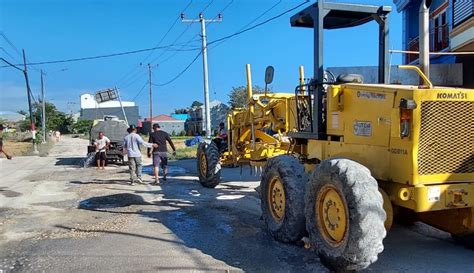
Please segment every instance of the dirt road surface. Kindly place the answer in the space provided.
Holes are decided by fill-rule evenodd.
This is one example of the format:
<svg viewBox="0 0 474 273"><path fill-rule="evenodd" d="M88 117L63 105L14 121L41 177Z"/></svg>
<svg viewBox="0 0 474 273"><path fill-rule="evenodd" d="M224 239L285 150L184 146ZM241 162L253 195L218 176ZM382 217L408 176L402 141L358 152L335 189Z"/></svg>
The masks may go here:
<svg viewBox="0 0 474 273"><path fill-rule="evenodd" d="M265 231L260 216L260 202L255 191L259 178L250 176L244 168L242 177L239 169L224 169L223 176L224 182L215 189L202 188L195 177L195 160L173 161L171 178L160 186L142 185L128 186L128 172L126 166L109 166L106 170L97 171L93 168L80 168L88 141L64 137L46 157L18 157L11 161L0 159L0 272L82 272L126 272L130 271L167 272L209 271L220 272L327 272L315 254L299 246L277 243ZM417 224L410 228L395 226L385 241L385 249L378 262L369 267L368 272L474 272L474 252L455 244L449 235L422 224ZM146 174L145 179L151 182L151 176ZM151 169L147 166L144 171L150 173Z"/></svg>

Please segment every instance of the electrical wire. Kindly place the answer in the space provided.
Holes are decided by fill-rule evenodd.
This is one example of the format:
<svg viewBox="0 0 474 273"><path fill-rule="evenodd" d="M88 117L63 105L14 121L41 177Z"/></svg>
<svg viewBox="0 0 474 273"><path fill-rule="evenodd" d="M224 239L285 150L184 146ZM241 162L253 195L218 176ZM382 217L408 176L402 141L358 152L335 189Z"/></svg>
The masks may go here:
<svg viewBox="0 0 474 273"><path fill-rule="evenodd" d="M175 26L179 20L181 16L177 16L175 20L168 29L160 40L156 45L155 47L157 47L161 45L161 44ZM122 83L139 67L137 67L136 66L130 70L123 76L120 79L115 85L119 85L117 84ZM152 56L155 51L156 50L152 50L145 58L144 57L140 63L140 64L144 62L149 58ZM189 2L181 12L182 13L187 10L192 3L193 0L190 0Z"/></svg>
<svg viewBox="0 0 474 273"><path fill-rule="evenodd" d="M8 56L13 60L16 62L20 62L15 58L17 57L13 57L5 48L1 47L0 48L7 56Z"/></svg>
<svg viewBox="0 0 474 273"><path fill-rule="evenodd" d="M281 4L282 0L279 0L279 1L266 10L258 16L242 27L238 30L240 31L246 28L252 24L257 21L280 4ZM214 48L227 41L228 40L223 40L213 46L212 48ZM210 47L209 50L211 49Z"/></svg>
<svg viewBox="0 0 474 273"><path fill-rule="evenodd" d="M195 62L202 53L203 52L199 52L193 60L180 72L174 77L168 81L160 84L153 84L151 85L156 86L160 87L165 86L170 84L176 80L186 72Z"/></svg>
<svg viewBox="0 0 474 273"><path fill-rule="evenodd" d="M149 85L149 81L146 81L144 84L139 90L132 100L133 101L137 100L136 99L141 93L146 86L148 83Z"/></svg>
<svg viewBox="0 0 474 273"><path fill-rule="evenodd" d="M187 26L181 34L174 40L172 44L177 42L191 27L195 22L194 21L187 25ZM190 44L191 42L195 41L195 38L199 36L199 34L195 34L191 39L184 43L184 45L179 49L181 49L186 45ZM204 11L208 9L214 1L215 0L211 0L199 13L200 14L204 13ZM151 61L152 63L155 62L162 63L157 61L167 52L165 51L163 51L159 56L155 58ZM177 54L176 51L173 55L172 53L172 57L168 57L167 60L175 56Z"/></svg>
<svg viewBox="0 0 474 273"><path fill-rule="evenodd" d="M3 30L1 33L0 31L0 36L2 36L5 40L15 51L20 57L22 57L22 53L20 51L9 39L4 33Z"/></svg>
<svg viewBox="0 0 474 273"><path fill-rule="evenodd" d="M23 72L24 72L24 70L15 65L11 63L5 59L4 58L0 58L0 60L1 60L7 64L6 68L7 66L12 67Z"/></svg>
<svg viewBox="0 0 474 273"><path fill-rule="evenodd" d="M18 55L22 60L23 56L23 55L19 49L14 44L5 34L3 31L1 33L0 31L0 36L2 36L5 40L12 48ZM16 61L16 59L9 54L4 48L2 48L5 53L10 56L10 57ZM32 69L38 72L40 72L40 70L34 67L32 67ZM21 64L16 64L19 65ZM20 63L19 61L18 63Z"/></svg>
<svg viewBox="0 0 474 273"><path fill-rule="evenodd" d="M218 42L229 39L247 32L257 28L277 19L291 12L308 3L309 1L310 0L306 0L298 5L281 13L266 20L262 22L242 30L238 31L234 33L209 42L208 45L209 46Z"/></svg>
<svg viewBox="0 0 474 273"><path fill-rule="evenodd" d="M81 61L98 59L105 58L120 56L134 54L150 51L158 49L165 49L176 45L166 45L168 46L164 46L148 48L136 50L122 52L109 54L92 56L87 57L75 58L60 60L37 62L27 63L27 65L31 66L36 65L53 64L60 63L64 63Z"/></svg>
<svg viewBox="0 0 474 273"><path fill-rule="evenodd" d="M281 13L266 20L253 26L237 32L233 34L220 38L209 43L207 45L211 44L231 38L249 31L266 24L281 17L286 14L300 7L309 2L309 0L307 0L298 5ZM187 71L198 58L202 53L202 51L196 55L196 56L187 66L174 77L168 81L161 84L153 84L151 85L158 86L165 86L169 84L170 84L176 80Z"/></svg>

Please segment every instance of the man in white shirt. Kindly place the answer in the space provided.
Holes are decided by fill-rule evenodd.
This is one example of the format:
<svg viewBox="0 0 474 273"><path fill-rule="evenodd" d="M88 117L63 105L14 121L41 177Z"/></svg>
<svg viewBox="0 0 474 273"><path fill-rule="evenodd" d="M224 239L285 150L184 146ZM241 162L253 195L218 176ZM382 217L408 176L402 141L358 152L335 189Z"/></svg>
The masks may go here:
<svg viewBox="0 0 474 273"><path fill-rule="evenodd" d="M103 170L104 168L105 170L106 156L106 150L108 150L110 144L110 140L105 136L103 132L99 132L99 138L95 141L97 164L97 168L98 170L101 166Z"/></svg>

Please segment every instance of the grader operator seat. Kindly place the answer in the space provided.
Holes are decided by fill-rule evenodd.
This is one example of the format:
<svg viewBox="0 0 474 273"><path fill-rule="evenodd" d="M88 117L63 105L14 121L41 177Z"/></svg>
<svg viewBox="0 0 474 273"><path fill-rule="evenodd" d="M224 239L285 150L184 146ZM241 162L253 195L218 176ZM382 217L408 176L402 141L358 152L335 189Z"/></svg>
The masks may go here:
<svg viewBox="0 0 474 273"><path fill-rule="evenodd" d="M310 107L311 117L306 117L306 120L310 120L311 125L309 127L299 128L299 132L290 134L293 138L314 139L327 139L326 132L326 122L323 103L323 96L324 89L322 84L324 77L323 46L324 37L323 34L324 28L328 30L346 28L358 26L375 20L379 26L379 58L378 83L388 83L389 61L388 51L389 45L389 33L388 16L391 11L391 6L378 6L327 2L320 0L291 17L290 22L293 27L314 28L314 74L311 86L308 86L309 98L314 97ZM301 96L296 95L297 99Z"/></svg>

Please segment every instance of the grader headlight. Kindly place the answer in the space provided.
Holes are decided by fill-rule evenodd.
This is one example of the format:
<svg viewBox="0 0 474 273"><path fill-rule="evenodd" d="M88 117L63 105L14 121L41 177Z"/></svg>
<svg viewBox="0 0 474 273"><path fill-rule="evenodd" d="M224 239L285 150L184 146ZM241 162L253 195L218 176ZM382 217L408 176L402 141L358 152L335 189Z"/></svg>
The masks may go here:
<svg viewBox="0 0 474 273"><path fill-rule="evenodd" d="M402 99L401 98L399 107L400 109L400 138L409 137L410 133L410 123L412 119L413 109L416 109L417 105L415 101L413 100Z"/></svg>

